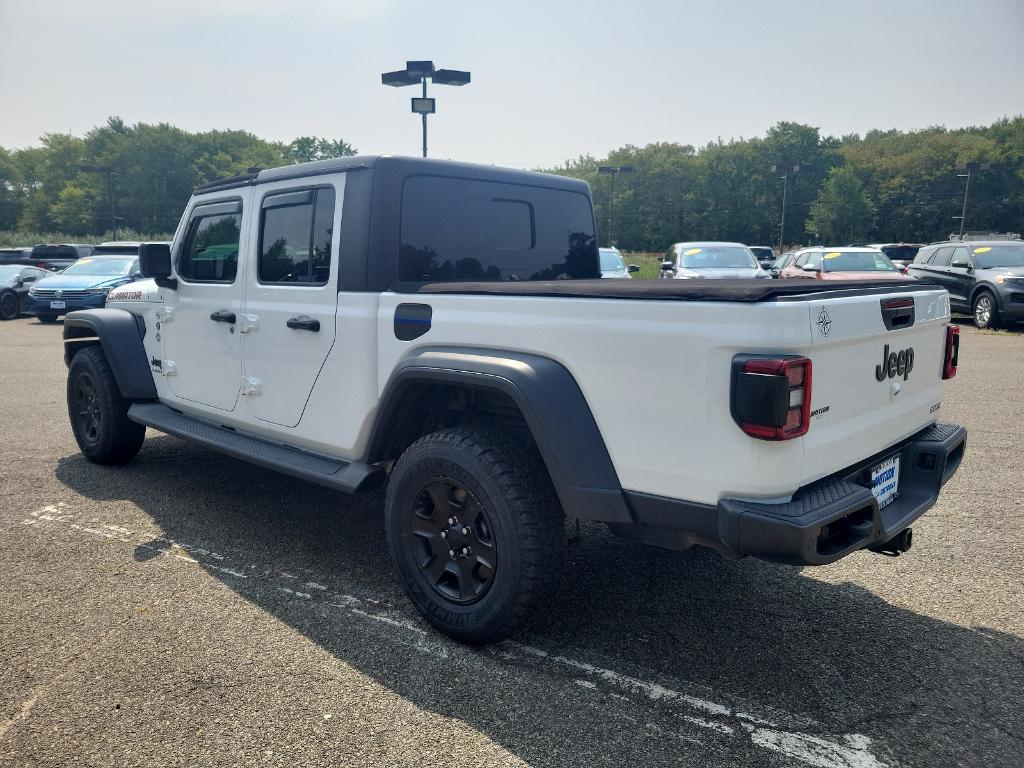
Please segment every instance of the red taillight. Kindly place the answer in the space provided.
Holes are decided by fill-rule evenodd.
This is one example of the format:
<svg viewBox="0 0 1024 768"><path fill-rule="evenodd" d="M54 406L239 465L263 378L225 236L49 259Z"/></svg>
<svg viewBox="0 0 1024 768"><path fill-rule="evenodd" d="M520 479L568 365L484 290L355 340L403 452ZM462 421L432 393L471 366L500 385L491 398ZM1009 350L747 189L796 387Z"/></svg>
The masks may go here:
<svg viewBox="0 0 1024 768"><path fill-rule="evenodd" d="M731 403L732 416L747 435L767 440L786 440L802 436L807 433L809 426L812 374L811 360L803 357L765 357L741 355L734 358Z"/></svg>
<svg viewBox="0 0 1024 768"><path fill-rule="evenodd" d="M950 324L946 328L946 339L942 379L950 379L956 376L958 366L959 336L959 326Z"/></svg>

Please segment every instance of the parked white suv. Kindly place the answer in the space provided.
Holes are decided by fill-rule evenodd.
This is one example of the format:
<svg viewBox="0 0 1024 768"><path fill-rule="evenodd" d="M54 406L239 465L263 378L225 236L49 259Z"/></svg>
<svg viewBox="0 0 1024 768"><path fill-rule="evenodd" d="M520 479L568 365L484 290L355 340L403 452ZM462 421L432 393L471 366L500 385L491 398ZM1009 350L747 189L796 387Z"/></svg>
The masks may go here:
<svg viewBox="0 0 1024 768"><path fill-rule="evenodd" d="M564 560L565 518L606 522L615 532L667 547L711 546L728 557L750 555L787 563L825 564L865 547L896 553L910 548L910 524L930 507L963 458L964 428L937 422L943 379L955 374L957 339L944 290L927 285L751 280L601 280L589 187L557 176L421 159L356 157L267 170L196 189L171 244L144 244L139 250L144 279L112 290L106 308L70 313L64 325L70 421L82 453L97 463L128 463L141 448L147 426L349 494L386 481L386 530L396 572L413 604L438 630L475 643L505 636L546 603Z"/></svg>

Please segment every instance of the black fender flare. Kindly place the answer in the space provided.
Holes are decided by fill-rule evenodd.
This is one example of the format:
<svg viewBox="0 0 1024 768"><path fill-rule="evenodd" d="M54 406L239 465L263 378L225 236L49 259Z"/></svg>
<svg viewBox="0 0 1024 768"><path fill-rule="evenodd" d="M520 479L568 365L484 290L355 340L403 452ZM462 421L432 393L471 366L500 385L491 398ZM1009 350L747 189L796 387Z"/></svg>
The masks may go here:
<svg viewBox="0 0 1024 768"><path fill-rule="evenodd" d="M564 511L568 517L597 521L625 523L633 522L621 485L602 436L588 404L574 377L563 365L549 358L525 353L493 350L424 348L401 361L393 371L382 394L368 447L367 462L389 458L381 455L393 419L401 404L408 386L425 382L449 383L472 388L496 390L508 396L520 410L542 456Z"/></svg>
<svg viewBox="0 0 1024 768"><path fill-rule="evenodd" d="M111 369L122 396L129 400L146 400L158 398L143 341L144 325L140 326L141 319L122 309L102 308L74 311L66 315L63 328L65 364L69 365L78 347L97 338Z"/></svg>

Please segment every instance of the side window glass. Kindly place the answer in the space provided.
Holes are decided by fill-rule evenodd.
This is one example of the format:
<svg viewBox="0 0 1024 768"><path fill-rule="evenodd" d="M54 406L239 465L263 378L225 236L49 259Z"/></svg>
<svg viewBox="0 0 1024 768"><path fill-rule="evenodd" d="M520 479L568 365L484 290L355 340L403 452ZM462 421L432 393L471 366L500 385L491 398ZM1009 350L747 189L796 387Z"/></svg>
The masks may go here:
<svg viewBox="0 0 1024 768"><path fill-rule="evenodd" d="M948 247L947 247L945 248L941 248L936 251L929 263L932 266L944 267L950 265L953 249Z"/></svg>
<svg viewBox="0 0 1024 768"><path fill-rule="evenodd" d="M794 261L794 266L802 267L806 264L810 254L806 253L798 256Z"/></svg>
<svg viewBox="0 0 1024 768"><path fill-rule="evenodd" d="M968 255L967 248L963 247L958 247L953 250L950 263L953 264L962 265L968 263L969 259Z"/></svg>
<svg viewBox="0 0 1024 768"><path fill-rule="evenodd" d="M263 283L284 283L314 285L327 284L330 272L335 197L333 187L270 195L264 200L261 221L258 279Z"/></svg>
<svg viewBox="0 0 1024 768"><path fill-rule="evenodd" d="M241 212L219 213L215 212L218 206L206 206L212 212L208 215L193 213L179 257L177 268L179 277L187 281L232 283L236 275L240 236ZM204 206L200 206L197 210L201 211Z"/></svg>

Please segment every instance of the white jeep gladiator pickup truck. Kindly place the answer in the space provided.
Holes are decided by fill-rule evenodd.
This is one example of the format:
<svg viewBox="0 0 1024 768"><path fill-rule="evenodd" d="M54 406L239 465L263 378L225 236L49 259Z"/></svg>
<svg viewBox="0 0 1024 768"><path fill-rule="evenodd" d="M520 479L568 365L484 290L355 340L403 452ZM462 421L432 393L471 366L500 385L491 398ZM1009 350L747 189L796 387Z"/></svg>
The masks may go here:
<svg viewBox="0 0 1024 768"><path fill-rule="evenodd" d="M748 280L602 281L589 188L580 180L443 161L360 156L268 170L198 187L170 244L144 244L139 252L144 279L111 291L104 309L72 312L64 324L69 416L80 450L94 463L128 463L142 447L146 426L350 494L386 481L385 528L395 570L414 606L439 630L463 641L484 642L506 636L543 604L558 580L569 518L605 522L616 533L674 549L706 545L729 557L753 556L790 564L827 564L862 548L897 554L911 547L911 523L928 509L962 460L966 431L937 421L944 379L955 375L959 340L945 289L922 282L895 284Z"/></svg>

